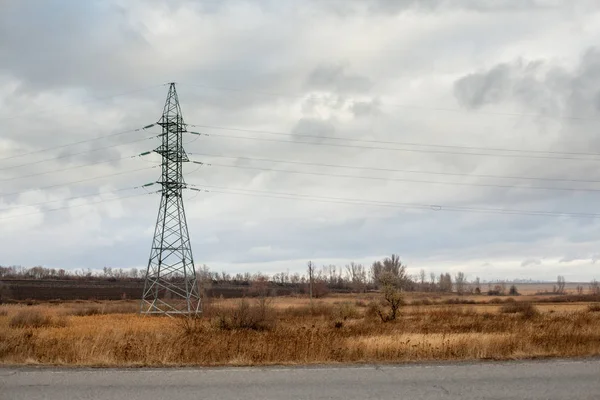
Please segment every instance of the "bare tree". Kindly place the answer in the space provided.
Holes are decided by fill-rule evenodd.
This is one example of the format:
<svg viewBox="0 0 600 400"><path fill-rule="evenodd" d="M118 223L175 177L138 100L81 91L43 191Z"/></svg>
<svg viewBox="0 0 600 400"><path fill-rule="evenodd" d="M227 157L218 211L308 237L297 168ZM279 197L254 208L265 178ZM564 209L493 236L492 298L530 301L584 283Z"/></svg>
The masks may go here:
<svg viewBox="0 0 600 400"><path fill-rule="evenodd" d="M421 287L420 289L423 291L427 289L425 289L426 277L426 273L424 269L421 269L419 273L419 279Z"/></svg>
<svg viewBox="0 0 600 400"><path fill-rule="evenodd" d="M392 279L394 285L400 288L404 288L407 284L409 280L406 271L406 266L402 264L398 255L392 253L392 256L386 258L382 261L377 261L372 264L371 273L375 284L380 287L383 286L383 280L389 281L388 280Z"/></svg>
<svg viewBox="0 0 600 400"><path fill-rule="evenodd" d="M198 289L203 302L207 301L208 295L208 291L212 285L212 276L211 272L209 268L206 264L204 264L196 269L196 273Z"/></svg>
<svg viewBox="0 0 600 400"><path fill-rule="evenodd" d="M464 294L466 283L467 283L465 275L463 272L458 272L455 277L455 282L454 282L456 290L456 292L460 295Z"/></svg>
<svg viewBox="0 0 600 400"><path fill-rule="evenodd" d="M352 289L361 292L365 289L367 281L367 273L364 265L352 262L348 265L346 265L346 276L351 285Z"/></svg>
<svg viewBox="0 0 600 400"><path fill-rule="evenodd" d="M477 294L481 294L481 289L480 278L478 277L476 277L474 283L475 289L474 287L474 292Z"/></svg>
<svg viewBox="0 0 600 400"><path fill-rule="evenodd" d="M439 290L442 292L451 292L452 290L452 278L450 274L448 273L442 273L439 278Z"/></svg>
<svg viewBox="0 0 600 400"><path fill-rule="evenodd" d="M590 283L589 288L590 294L596 295L600 295L600 283L595 279L593 279Z"/></svg>
<svg viewBox="0 0 600 400"><path fill-rule="evenodd" d="M394 285L386 282L383 288L383 296L382 303L378 306L376 310L378 315L383 322L387 322L391 321L396 320L398 313L400 308L403 303L403 299L401 291Z"/></svg>
<svg viewBox="0 0 600 400"><path fill-rule="evenodd" d="M557 278L557 287L556 292L560 294L564 294L565 290L565 286L566 282L564 276L559 275Z"/></svg>
<svg viewBox="0 0 600 400"><path fill-rule="evenodd" d="M310 303L312 307L313 289L314 279L315 267L314 263L310 260L307 264L308 269L309 283L309 293Z"/></svg>
<svg viewBox="0 0 600 400"><path fill-rule="evenodd" d="M435 292L436 290L436 274L433 272L431 272L430 275L430 290Z"/></svg>

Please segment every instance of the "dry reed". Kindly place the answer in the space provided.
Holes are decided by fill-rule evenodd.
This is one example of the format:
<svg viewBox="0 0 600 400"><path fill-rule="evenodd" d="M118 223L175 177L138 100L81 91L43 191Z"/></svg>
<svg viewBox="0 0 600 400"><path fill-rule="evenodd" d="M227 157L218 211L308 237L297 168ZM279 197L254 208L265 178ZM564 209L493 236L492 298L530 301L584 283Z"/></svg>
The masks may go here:
<svg viewBox="0 0 600 400"><path fill-rule="evenodd" d="M579 311L536 312L534 318L523 318L530 306L521 306L517 312L489 312L476 306L446 305L412 306L403 308L396 321L385 324L374 318L364 317L369 309L350 302L316 302L312 305L279 308L253 301L249 303L231 302L227 306L212 305L212 316L198 319L176 319L164 317L144 317L134 314L136 303L73 304L22 306L0 306L7 315L0 314L0 363L25 363L118 366L205 365L247 365L354 362L397 362L422 360L508 359L525 357L578 356L600 355L600 312ZM86 307L98 307L105 312L86 315ZM12 320L35 320L41 316L43 323L17 323ZM118 309L128 312L109 314ZM218 323L219 318L226 320L225 324Z"/></svg>

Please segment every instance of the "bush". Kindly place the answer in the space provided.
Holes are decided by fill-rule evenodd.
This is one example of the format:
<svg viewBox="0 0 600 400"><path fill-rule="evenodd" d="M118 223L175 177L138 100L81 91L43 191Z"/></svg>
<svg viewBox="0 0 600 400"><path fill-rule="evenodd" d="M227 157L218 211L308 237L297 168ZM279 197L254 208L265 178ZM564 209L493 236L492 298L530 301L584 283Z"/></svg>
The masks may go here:
<svg viewBox="0 0 600 400"><path fill-rule="evenodd" d="M203 334L205 333L205 326L201 317L192 315L190 316L181 316L175 318L175 322L176 326L179 331L180 339L184 341L188 341L195 345L199 345L203 338Z"/></svg>
<svg viewBox="0 0 600 400"><path fill-rule="evenodd" d="M334 314L335 318L343 320L350 319L356 319L360 317L360 313L358 311L355 306L348 302L344 302L334 308Z"/></svg>
<svg viewBox="0 0 600 400"><path fill-rule="evenodd" d="M593 303L588 305L588 311L591 312L600 312L600 303Z"/></svg>
<svg viewBox="0 0 600 400"><path fill-rule="evenodd" d="M404 304L403 297L401 291L397 288L391 285L386 285L383 289L383 297L379 303L380 304L375 303L376 306L374 310L377 315L379 316L382 322L388 322L396 320L398 314L401 306Z"/></svg>
<svg viewBox="0 0 600 400"><path fill-rule="evenodd" d="M363 308L366 308L368 306L366 302L362 300L356 300L355 302L355 306Z"/></svg>
<svg viewBox="0 0 600 400"><path fill-rule="evenodd" d="M67 320L63 317L57 318L44 314L37 310L21 310L9 320L9 326L13 328L30 328L53 327L63 327L67 325Z"/></svg>
<svg viewBox="0 0 600 400"><path fill-rule="evenodd" d="M274 312L266 298L259 298L256 305L251 305L247 299L241 299L236 308L228 310L221 310L218 314L215 321L218 328L224 330L269 330L274 328L276 321Z"/></svg>
<svg viewBox="0 0 600 400"><path fill-rule="evenodd" d="M514 314L518 313L522 314L523 317L528 318L532 318L540 314L537 309L532 303L528 302L507 302L501 307L500 312L503 313Z"/></svg>

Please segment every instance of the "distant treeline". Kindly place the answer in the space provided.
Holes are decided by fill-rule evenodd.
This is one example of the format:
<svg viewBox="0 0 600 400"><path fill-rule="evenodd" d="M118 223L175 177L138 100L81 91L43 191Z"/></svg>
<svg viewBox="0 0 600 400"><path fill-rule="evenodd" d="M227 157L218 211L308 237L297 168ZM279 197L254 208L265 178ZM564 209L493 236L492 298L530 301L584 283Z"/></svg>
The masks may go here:
<svg viewBox="0 0 600 400"><path fill-rule="evenodd" d="M434 274L421 269L417 275L409 275L405 264L401 263L399 255L394 254L390 257L375 261L369 266L359 263L352 262L342 267L330 264L319 267L309 261L306 274L283 272L270 275L259 273L243 273L231 274L224 271L220 272L212 271L205 264L197 268L197 277L203 288L209 291L211 286L238 286L250 288L249 292L260 290L282 288L287 293L306 293L311 282L314 297L322 297L330 291L349 292L364 292L378 289L385 283L391 282L404 291L432 292L466 294L519 295L516 286L508 282L498 281L482 284L479 276L469 282L463 272L458 272L453 276L449 273ZM82 281L137 282L143 281L145 273L135 268L127 269L106 267L101 271L94 271L90 269L68 270L37 266L29 268L18 266L0 266L0 280L18 279L23 280L78 280ZM550 293L565 294L565 278L559 275L553 289ZM587 289L592 294L600 293L599 283L593 280ZM584 290L583 286L579 286L576 291L581 294ZM182 276L172 275L172 280L182 279Z"/></svg>

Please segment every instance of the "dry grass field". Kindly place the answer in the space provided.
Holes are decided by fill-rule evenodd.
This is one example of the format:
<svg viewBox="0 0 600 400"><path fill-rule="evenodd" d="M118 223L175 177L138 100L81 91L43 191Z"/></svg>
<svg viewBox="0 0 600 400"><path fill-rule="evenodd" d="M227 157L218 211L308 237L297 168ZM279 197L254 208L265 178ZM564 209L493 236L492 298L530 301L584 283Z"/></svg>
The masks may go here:
<svg viewBox="0 0 600 400"><path fill-rule="evenodd" d="M138 303L133 301L77 302L0 305L0 364L40 364L109 366L244 365L335 363L397 362L430 360L508 359L538 357L562 357L600 355L600 303L586 302L543 302L535 296L521 296L512 301L505 298L494 300L487 296L463 296L457 301L455 296L433 296L425 294L414 294L407 297L396 320L384 324L374 311L374 302L379 300L379 294L341 295L315 301L311 307L307 298L280 297L275 299L217 300L206 306L206 315L201 319L193 320L164 317L145 317L137 315ZM473 304L446 304L457 302L477 302Z"/></svg>

